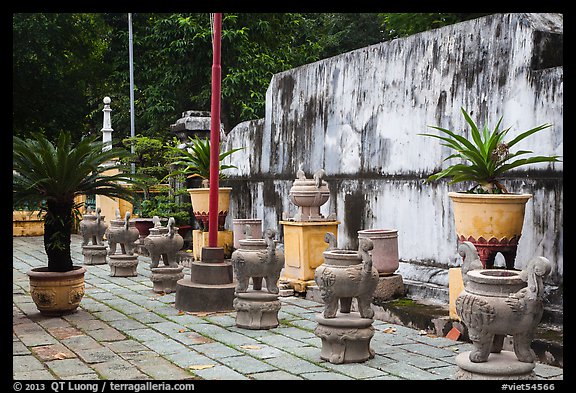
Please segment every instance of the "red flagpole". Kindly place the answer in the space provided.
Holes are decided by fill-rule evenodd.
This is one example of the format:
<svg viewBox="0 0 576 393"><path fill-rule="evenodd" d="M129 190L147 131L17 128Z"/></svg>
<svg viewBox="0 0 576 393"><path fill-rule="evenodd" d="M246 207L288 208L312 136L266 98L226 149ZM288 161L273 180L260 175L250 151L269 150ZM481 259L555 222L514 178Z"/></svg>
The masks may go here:
<svg viewBox="0 0 576 393"><path fill-rule="evenodd" d="M218 201L219 179L219 154L220 132L220 106L221 84L221 55L220 51L221 47L221 35L222 13L214 13L214 20L213 55L212 78L211 117L210 148L210 170L209 213L209 247L217 247L218 223Z"/></svg>

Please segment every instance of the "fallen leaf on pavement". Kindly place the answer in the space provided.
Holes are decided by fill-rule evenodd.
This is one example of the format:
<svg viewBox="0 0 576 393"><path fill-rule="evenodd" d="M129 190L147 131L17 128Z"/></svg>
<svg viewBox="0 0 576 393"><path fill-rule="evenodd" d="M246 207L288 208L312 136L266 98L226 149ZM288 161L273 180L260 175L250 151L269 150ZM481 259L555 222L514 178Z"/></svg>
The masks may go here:
<svg viewBox="0 0 576 393"><path fill-rule="evenodd" d="M257 345L241 345L240 348L245 349L255 349L253 350L261 349L261 347Z"/></svg>
<svg viewBox="0 0 576 393"><path fill-rule="evenodd" d="M214 367L214 364L201 364L199 365L192 365L187 368L191 369L196 370L201 370L210 368Z"/></svg>
<svg viewBox="0 0 576 393"><path fill-rule="evenodd" d="M396 329L391 327L387 328L382 331L385 333L395 333L396 331Z"/></svg>
<svg viewBox="0 0 576 393"><path fill-rule="evenodd" d="M61 352L58 353L53 356L54 359L58 359L60 360L68 358L68 357L65 353Z"/></svg>

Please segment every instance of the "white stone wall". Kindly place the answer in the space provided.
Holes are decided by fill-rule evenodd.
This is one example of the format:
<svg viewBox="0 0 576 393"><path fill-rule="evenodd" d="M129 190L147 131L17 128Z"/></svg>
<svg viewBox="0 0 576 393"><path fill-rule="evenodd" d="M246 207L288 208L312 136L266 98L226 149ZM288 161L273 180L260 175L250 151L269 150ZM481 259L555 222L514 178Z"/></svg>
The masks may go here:
<svg viewBox="0 0 576 393"><path fill-rule="evenodd" d="M288 201L288 192L300 164L309 177L317 169L324 168L332 195L323 212L334 212L342 223L339 227L339 246L345 248L357 246L357 229L376 228L398 228L400 259L416 266L450 267L459 264L451 207L447 192L460 189L461 185L449 185L445 182L425 183L424 178L442 167L444 158L451 153L438 140L417 135L424 132L435 132L428 124L456 130L468 129L459 108L464 107L480 127L487 120L492 129L502 115L504 128L511 127L510 137L543 123L552 123L552 127L518 144L518 149L526 149L542 155L563 155L563 78L562 55L556 44L562 39L563 19L561 14L498 14L370 46L274 75L267 92L265 119L240 124L229 133L222 148L245 147L243 151L233 154L228 161L239 168L229 171L229 183L239 192L233 192L230 217L256 216L264 219L264 226L282 229L278 223L284 211L295 213L295 207ZM525 166L504 182L513 192L533 192L534 198L528 202L525 220L525 232L520 241L516 267L521 269L534 254L547 256L555 266L551 279L554 284L562 283L563 265L563 164L556 163Z"/></svg>

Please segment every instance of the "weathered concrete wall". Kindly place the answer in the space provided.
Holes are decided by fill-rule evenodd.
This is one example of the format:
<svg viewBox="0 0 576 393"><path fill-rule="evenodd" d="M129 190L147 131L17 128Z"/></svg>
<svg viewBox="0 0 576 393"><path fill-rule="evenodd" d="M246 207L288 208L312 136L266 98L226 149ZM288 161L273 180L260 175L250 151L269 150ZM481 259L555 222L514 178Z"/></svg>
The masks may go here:
<svg viewBox="0 0 576 393"><path fill-rule="evenodd" d="M493 127L502 115L504 127L512 127L511 136L543 123L552 123L552 127L520 143L517 147L545 155L563 155L563 82L562 49L563 17L559 14L498 14L363 48L274 75L267 92L265 119L238 124L229 134L223 148L244 146L245 150L231 156L229 161L239 168L230 172L228 183L234 187L230 218L260 217L264 219L264 226L283 230L278 223L284 210L294 215L296 209L288 200L288 192L300 164L308 176L324 167L332 196L323 209L324 213L335 212L341 222L338 235L340 248L357 247L357 230L369 228L397 228L399 235L399 251L407 280L413 271L428 265L445 273L447 267L459 264L451 206L446 192L461 189L460 185L449 185L445 182L425 183L425 177L442 167L442 161L450 152L436 140L416 134L435 131L427 125L436 125L455 130L467 129L459 107L464 107L478 124ZM563 270L563 165L558 163L536 165L519 169L505 183L512 192L531 192L535 196L528 202L525 220L526 229L520 241L516 267L521 269L534 254L547 256L555 266L550 281L552 285L561 285ZM447 285L446 274L440 274L439 285Z"/></svg>

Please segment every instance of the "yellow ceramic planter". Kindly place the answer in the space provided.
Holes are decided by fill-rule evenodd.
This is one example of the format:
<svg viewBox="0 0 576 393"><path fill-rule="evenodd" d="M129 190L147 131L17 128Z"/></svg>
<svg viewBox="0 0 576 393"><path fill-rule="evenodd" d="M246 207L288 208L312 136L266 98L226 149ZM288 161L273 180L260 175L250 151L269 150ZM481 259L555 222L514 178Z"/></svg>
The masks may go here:
<svg viewBox="0 0 576 393"><path fill-rule="evenodd" d="M48 271L46 267L34 268L28 272L31 296L40 312L46 315L61 315L70 313L75 311L84 295L84 276L86 269L82 266L74 266L74 269L68 272L62 273Z"/></svg>
<svg viewBox="0 0 576 393"><path fill-rule="evenodd" d="M210 188L191 188L187 190L190 195L194 215L204 229L208 229L209 209L209 200ZM229 210L231 187L220 187L218 190L218 222L219 230L223 229L225 220Z"/></svg>
<svg viewBox="0 0 576 393"><path fill-rule="evenodd" d="M471 194L455 192L450 192L448 196L452 199L456 233L460 241L470 241L477 247L481 260L485 267L491 267L496 253L500 252L506 260L507 268L513 268L517 246L522 230L526 203L533 196L529 194Z"/></svg>

